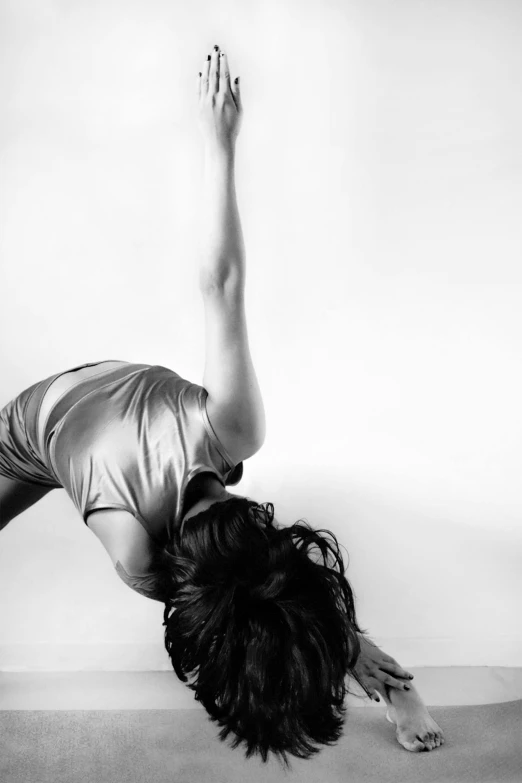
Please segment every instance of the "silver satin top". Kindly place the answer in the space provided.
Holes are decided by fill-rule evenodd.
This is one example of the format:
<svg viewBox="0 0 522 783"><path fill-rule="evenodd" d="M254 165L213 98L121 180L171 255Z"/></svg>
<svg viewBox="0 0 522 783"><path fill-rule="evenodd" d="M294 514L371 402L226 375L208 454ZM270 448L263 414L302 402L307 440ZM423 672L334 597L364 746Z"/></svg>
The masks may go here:
<svg viewBox="0 0 522 783"><path fill-rule="evenodd" d="M214 473L224 486L237 484L243 475L243 462L235 465L214 431L206 411L207 390L165 367L130 363L117 371L94 386L88 383L86 392L61 414L59 402L50 414L44 435L44 456L50 471L65 489L85 521L89 512L104 508L124 509L131 513L157 542L164 544L179 527L186 487L195 475L207 471Z"/></svg>

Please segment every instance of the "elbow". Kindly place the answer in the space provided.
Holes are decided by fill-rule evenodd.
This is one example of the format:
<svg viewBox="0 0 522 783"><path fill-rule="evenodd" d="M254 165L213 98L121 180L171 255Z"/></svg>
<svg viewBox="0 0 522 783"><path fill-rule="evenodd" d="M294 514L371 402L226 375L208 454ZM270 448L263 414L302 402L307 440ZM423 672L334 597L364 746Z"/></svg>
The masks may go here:
<svg viewBox="0 0 522 783"><path fill-rule="evenodd" d="M243 265L228 264L216 269L201 268L199 276L199 288L203 295L217 295L224 296L236 295L244 291L245 285L245 274Z"/></svg>

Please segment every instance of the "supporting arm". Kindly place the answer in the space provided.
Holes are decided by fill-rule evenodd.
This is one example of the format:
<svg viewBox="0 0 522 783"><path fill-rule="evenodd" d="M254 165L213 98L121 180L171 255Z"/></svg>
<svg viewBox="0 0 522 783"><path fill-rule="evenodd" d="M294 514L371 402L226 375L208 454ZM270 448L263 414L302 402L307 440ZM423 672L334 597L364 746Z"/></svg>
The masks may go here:
<svg viewBox="0 0 522 783"><path fill-rule="evenodd" d="M166 593L163 585L162 572L156 572L143 576L135 576L128 574L118 559L115 565L116 572L125 584L135 591L148 598L164 603L166 603Z"/></svg>

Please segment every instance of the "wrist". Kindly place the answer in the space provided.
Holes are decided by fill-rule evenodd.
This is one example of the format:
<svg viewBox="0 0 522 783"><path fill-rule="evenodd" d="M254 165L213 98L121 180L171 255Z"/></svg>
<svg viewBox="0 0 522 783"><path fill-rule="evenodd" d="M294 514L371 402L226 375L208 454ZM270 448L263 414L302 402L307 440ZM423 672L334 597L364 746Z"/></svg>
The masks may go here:
<svg viewBox="0 0 522 783"><path fill-rule="evenodd" d="M235 157L235 142L230 142L225 144L221 143L205 142L204 147L205 160L215 161L224 161L226 162L233 161Z"/></svg>

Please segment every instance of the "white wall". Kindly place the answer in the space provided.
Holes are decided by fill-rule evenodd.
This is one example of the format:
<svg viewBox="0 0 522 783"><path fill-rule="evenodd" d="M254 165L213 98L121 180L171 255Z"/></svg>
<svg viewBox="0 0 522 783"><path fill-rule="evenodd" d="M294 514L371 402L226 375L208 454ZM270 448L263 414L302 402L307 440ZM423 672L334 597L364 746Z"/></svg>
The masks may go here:
<svg viewBox="0 0 522 783"><path fill-rule="evenodd" d="M228 53L233 77L240 73L246 118L238 141L237 190L247 250L247 306L251 347L266 405L268 432L263 450L245 465L245 480L233 491L275 504L277 518L285 524L305 517L313 527L333 530L351 557L348 575L357 595L360 620L376 641L405 665L522 665L520 599L522 594L521 471L521 145L522 6L518 2L294 1L172 3L165 0L58 3L5 0L0 9L1 207L0 407L38 380L83 362L116 359L165 365L201 384L204 358L203 308L198 288L194 238L202 228L197 211L202 163L194 80L214 42ZM0 669L170 669L163 646L162 605L135 594L119 580L106 553L62 490L56 490L11 523L0 537Z"/></svg>

